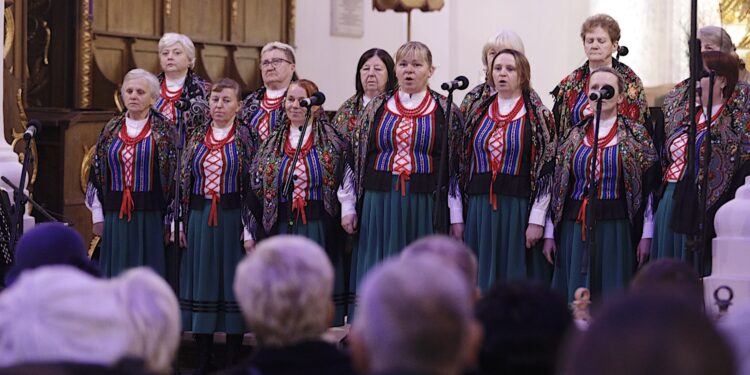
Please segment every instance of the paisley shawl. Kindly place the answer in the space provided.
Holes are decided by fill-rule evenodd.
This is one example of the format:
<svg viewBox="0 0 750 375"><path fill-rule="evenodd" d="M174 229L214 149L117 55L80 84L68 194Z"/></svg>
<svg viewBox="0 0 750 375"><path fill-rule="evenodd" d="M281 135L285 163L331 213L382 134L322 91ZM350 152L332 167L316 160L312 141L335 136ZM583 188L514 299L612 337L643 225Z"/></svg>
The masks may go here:
<svg viewBox="0 0 750 375"><path fill-rule="evenodd" d="M209 114L208 99L210 95L211 83L205 80L195 73L192 69L188 69L184 84L182 90L181 98L187 98L190 102L190 108L183 113L185 117L185 131L186 137L190 135L198 128L208 120ZM157 76L160 84L162 84L165 78L165 73L163 72Z"/></svg>
<svg viewBox="0 0 750 375"><path fill-rule="evenodd" d="M493 95L493 91L491 86L485 82L476 86L470 91L466 94L460 106L460 111L463 115L464 119L468 120L469 113L473 108L474 106L482 103L488 98Z"/></svg>
<svg viewBox="0 0 750 375"><path fill-rule="evenodd" d="M362 104L362 94L355 94L355 95L347 99L339 108L333 119L332 123L339 133L343 135L348 141L351 141L351 137L355 127L356 127L358 119L364 108Z"/></svg>

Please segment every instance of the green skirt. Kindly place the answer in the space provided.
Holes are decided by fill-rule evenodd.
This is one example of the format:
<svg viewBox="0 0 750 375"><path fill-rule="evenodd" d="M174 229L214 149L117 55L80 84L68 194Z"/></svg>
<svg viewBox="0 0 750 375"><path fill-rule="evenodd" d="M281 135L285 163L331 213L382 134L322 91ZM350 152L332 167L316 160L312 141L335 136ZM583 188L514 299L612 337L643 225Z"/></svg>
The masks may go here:
<svg viewBox="0 0 750 375"><path fill-rule="evenodd" d="M587 245L582 239L582 225L570 220L564 220L560 223L559 238L556 242L557 248L552 284L552 288L557 291L569 301L573 301L576 289L580 287L590 288L593 282L599 285L603 296L625 288L633 277L636 265L636 248L632 243L630 223L627 219L607 220L599 221L596 226L596 250L599 256L597 257L600 268L600 280L590 280L590 263L587 269L582 270L582 258Z"/></svg>
<svg viewBox="0 0 750 375"><path fill-rule="evenodd" d="M243 228L240 209L224 209L217 204L218 226L207 226L212 200L205 200L202 209L191 209L187 231L187 249L181 260L180 281L180 302L183 330L206 334L217 332L225 332L229 334L240 334L246 331L244 320L234 295L233 284L237 265L245 255L241 237Z"/></svg>
<svg viewBox="0 0 750 375"><path fill-rule="evenodd" d="M147 211L132 211L130 222L126 218L120 219L117 211L105 211L104 232L102 238L100 258L100 266L103 273L106 277L115 277L126 269L142 266L148 266L164 278L166 270L166 265L164 243L164 227L162 213L156 209Z"/></svg>
<svg viewBox="0 0 750 375"><path fill-rule="evenodd" d="M394 190L399 178L393 177L392 188L388 191L379 191L365 190L359 230L359 239L353 249L351 279L352 293L355 294L368 271L384 260L399 253L405 247L412 242L422 237L433 234L433 210L434 202L431 194L423 194L409 193L402 197L401 191ZM409 191L409 181L406 185L406 191Z"/></svg>
<svg viewBox="0 0 750 375"><path fill-rule="evenodd" d="M677 183L668 183L664 193L659 203L654 219L654 233L650 252L650 256L652 260L664 258L674 258L682 260L692 264L693 260L686 248L686 236L683 234L675 233L670 227L674 202L673 195Z"/></svg>
<svg viewBox="0 0 750 375"><path fill-rule="evenodd" d="M538 241L532 249L526 249L525 235L528 224L528 198L521 198L501 195L497 195L497 210L493 210L489 202L489 194L470 196L468 204L468 212L466 221L465 242L476 252L478 260L478 285L484 294L498 281L526 279L536 280L549 286L552 273L552 267L544 258L542 251L543 240Z"/></svg>

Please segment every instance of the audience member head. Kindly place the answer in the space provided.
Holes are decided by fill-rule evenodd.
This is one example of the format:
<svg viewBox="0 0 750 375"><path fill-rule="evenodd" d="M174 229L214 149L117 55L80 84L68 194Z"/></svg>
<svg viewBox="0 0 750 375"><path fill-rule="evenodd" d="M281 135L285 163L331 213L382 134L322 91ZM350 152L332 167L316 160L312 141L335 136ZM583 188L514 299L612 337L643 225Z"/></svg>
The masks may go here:
<svg viewBox="0 0 750 375"><path fill-rule="evenodd" d="M97 279L74 268L63 266L51 266L24 273L14 285L0 294L0 350L3 354L0 358L0 367L23 364L44 363L72 363L111 366L127 358L141 358L150 370L165 373L169 371L179 340L179 310L176 298L164 281L147 268L135 269L111 280Z"/></svg>
<svg viewBox="0 0 750 375"><path fill-rule="evenodd" d="M253 251L238 264L234 285L234 291L246 321L256 335L259 345L282 347L319 339L332 320L333 304L331 297L333 286L333 268L325 252L314 242L304 237L287 235L279 235L260 242Z"/></svg>
<svg viewBox="0 0 750 375"><path fill-rule="evenodd" d="M573 321L565 301L558 295L545 286L529 283L520 282L507 284L498 283L477 303L476 315L483 328L484 336L483 342L479 355L479 368L483 374L553 374L564 339L573 325Z"/></svg>
<svg viewBox="0 0 750 375"><path fill-rule="evenodd" d="M697 37L701 42L701 52L710 51L720 51L726 53L731 53L735 48L734 44L729 34L723 28L716 26L704 26L698 30Z"/></svg>
<svg viewBox="0 0 750 375"><path fill-rule="evenodd" d="M468 286L476 291L476 299L480 290L476 289L478 266L476 256L472 250L462 242L448 236L442 235L431 235L422 238L410 244L401 252L401 259L410 259L424 255L433 255L447 264L457 268L466 281Z"/></svg>
<svg viewBox="0 0 750 375"><path fill-rule="evenodd" d="M694 301L696 307L702 308L703 304L703 288L699 276L690 264L680 260L665 258L649 262L635 276L630 285L631 291L636 292L655 290L661 291L667 293L677 293Z"/></svg>
<svg viewBox="0 0 750 375"><path fill-rule="evenodd" d="M471 346L477 332L472 329L473 320L471 313L470 294L465 284L465 279L456 267L447 267L443 261L431 256L422 256L413 258L388 260L370 272L364 281L350 339L354 361L361 373L366 374L395 371L437 374L454 374L459 372L465 364L465 347Z"/></svg>
<svg viewBox="0 0 750 375"><path fill-rule="evenodd" d="M380 93L393 90L397 82L395 72L395 64L391 56L387 51L377 48L373 48L364 52L361 56L358 62L355 74L355 86L357 95L368 94L371 98Z"/></svg>
<svg viewBox="0 0 750 375"><path fill-rule="evenodd" d="M700 311L694 307L693 302L678 295L656 291L644 292L614 297L605 303L587 330L573 340L564 359L561 373L573 375L628 375L632 374L647 375L679 374L684 375L735 375L735 361L728 345L712 322Z"/></svg>
<svg viewBox="0 0 750 375"><path fill-rule="evenodd" d="M100 273L97 267L88 259L87 252L83 240L77 231L60 223L42 223L37 225L23 234L16 245L14 265L8 272L5 278L6 286L10 286L19 276L22 272L50 265L68 265L79 269L93 276L99 277Z"/></svg>
<svg viewBox="0 0 750 375"><path fill-rule="evenodd" d="M525 50L523 42L519 35L510 30L502 30L489 39L484 45L482 49L482 60L485 70L490 66L495 55L501 50L508 49L516 50L522 54L525 54Z"/></svg>

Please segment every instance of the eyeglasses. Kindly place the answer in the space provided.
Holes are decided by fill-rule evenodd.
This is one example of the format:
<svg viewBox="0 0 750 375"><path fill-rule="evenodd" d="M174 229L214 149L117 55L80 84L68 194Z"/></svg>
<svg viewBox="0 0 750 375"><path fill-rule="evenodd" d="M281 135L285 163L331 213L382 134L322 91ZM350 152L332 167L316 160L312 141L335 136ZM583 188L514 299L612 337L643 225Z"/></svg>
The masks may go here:
<svg viewBox="0 0 750 375"><path fill-rule="evenodd" d="M292 62L288 60L280 58L274 58L270 60L261 61L261 68L267 68L270 66L276 68L284 62L291 64L292 64Z"/></svg>

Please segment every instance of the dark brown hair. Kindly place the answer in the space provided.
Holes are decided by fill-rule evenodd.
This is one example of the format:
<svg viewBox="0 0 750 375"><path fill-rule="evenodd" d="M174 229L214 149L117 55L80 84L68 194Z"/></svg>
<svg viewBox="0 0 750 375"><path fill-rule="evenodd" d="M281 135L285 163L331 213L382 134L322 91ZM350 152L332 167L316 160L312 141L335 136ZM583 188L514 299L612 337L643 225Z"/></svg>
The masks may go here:
<svg viewBox="0 0 750 375"><path fill-rule="evenodd" d="M529 62L523 53L513 49L503 49L496 54L493 59L491 64L488 68L487 73L487 82L494 86L493 72L494 68L494 64L497 57L503 54L509 54L513 56L515 61L517 71L518 71L522 93L530 91L531 86L530 81L531 71Z"/></svg>
<svg viewBox="0 0 750 375"><path fill-rule="evenodd" d="M727 81L722 93L724 98L729 98L733 92L737 83L739 74L738 67L738 59L731 55L731 54L718 51L706 51L701 54L703 59L704 66L709 69L715 71L716 75L719 76L724 77Z"/></svg>

